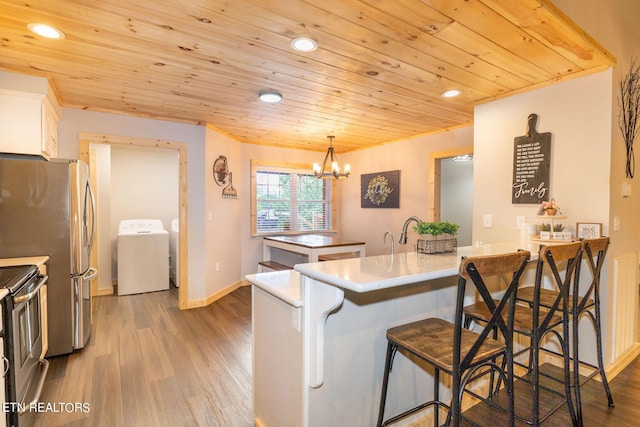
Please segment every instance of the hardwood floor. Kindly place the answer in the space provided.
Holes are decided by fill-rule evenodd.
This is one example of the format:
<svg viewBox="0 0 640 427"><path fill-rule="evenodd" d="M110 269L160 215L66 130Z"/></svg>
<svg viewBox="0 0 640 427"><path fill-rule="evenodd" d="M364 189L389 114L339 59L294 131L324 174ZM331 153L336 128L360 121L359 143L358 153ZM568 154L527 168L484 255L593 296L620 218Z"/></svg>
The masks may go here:
<svg viewBox="0 0 640 427"><path fill-rule="evenodd" d="M70 355L51 358L49 371L42 395L42 402L89 403L89 412L53 413L47 412L38 414L36 426L247 426L253 426L251 395L251 287L243 287L205 308L180 311L177 306L177 295L174 290L126 296L106 296L94 298L93 329L89 344L85 349Z"/></svg>
<svg viewBox="0 0 640 427"><path fill-rule="evenodd" d="M94 328L88 347L81 351L52 359L42 398L46 403L88 403L90 411L54 412L39 413L35 426L193 426L246 427L253 426L251 395L251 299L249 287L243 287L205 308L182 311L178 310L175 290L120 297L111 295L94 299ZM640 425L640 358L610 381L616 408L608 408L601 384L592 380L583 391L585 427ZM564 407L543 426L568 426L571 421ZM495 417L481 416L481 425L502 426L501 422ZM521 405L531 404L524 398Z"/></svg>

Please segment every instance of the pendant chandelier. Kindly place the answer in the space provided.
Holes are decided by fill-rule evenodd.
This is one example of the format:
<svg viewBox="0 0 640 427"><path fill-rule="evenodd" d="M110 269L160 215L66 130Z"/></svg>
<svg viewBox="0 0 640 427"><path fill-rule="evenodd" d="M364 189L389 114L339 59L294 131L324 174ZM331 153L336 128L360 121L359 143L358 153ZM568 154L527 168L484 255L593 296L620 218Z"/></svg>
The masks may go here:
<svg viewBox="0 0 640 427"><path fill-rule="evenodd" d="M350 165L345 163L343 171L341 171L332 143L335 136L327 136L330 142L330 145L321 167L318 163L313 163L313 169L315 177L324 179L328 179L332 178L336 179L347 178L350 173Z"/></svg>

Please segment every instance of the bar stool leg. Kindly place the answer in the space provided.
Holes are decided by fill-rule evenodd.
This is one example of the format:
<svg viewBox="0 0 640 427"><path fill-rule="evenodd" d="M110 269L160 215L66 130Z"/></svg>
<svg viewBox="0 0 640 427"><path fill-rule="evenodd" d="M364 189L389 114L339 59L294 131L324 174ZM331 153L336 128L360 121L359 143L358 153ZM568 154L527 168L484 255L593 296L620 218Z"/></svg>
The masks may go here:
<svg viewBox="0 0 640 427"><path fill-rule="evenodd" d="M611 392L604 368L603 357L603 350L601 332L600 302L598 295L595 298L595 315L596 323L595 321L597 352L598 364L600 371L601 378L604 386L608 401L608 406L613 407L615 406L614 402L612 398Z"/></svg>
<svg viewBox="0 0 640 427"><path fill-rule="evenodd" d="M568 321L566 318L563 322L563 338L561 342L561 345L563 353L565 377L565 391L567 398L567 403L573 426L582 427L582 421L581 412L577 412L576 408L573 401L571 390L571 360L569 352L570 351L569 346L570 334ZM577 401L576 406L580 407L579 383L575 383L574 386ZM577 346L574 350L574 361L578 361L577 354ZM574 318L574 324L577 323ZM575 327L572 330L577 331Z"/></svg>
<svg viewBox="0 0 640 427"><path fill-rule="evenodd" d="M397 350L397 346L389 341L387 347L387 352L386 354L385 367L381 395L378 419L377 423L377 427L383 426L385 405L388 385L389 375L394 355Z"/></svg>
<svg viewBox="0 0 640 427"><path fill-rule="evenodd" d="M539 387L539 374L538 370L539 362L539 350L537 350L541 340L536 336L538 335L534 333L531 339L532 344L530 349L529 370L532 374L532 383L533 393L532 398L534 406L531 426L539 426L539 396L540 392Z"/></svg>
<svg viewBox="0 0 640 427"><path fill-rule="evenodd" d="M434 426L439 426L439 412L440 406L439 401L440 403L439 396L439 369L435 366L434 373L434 386L433 384L434 390L433 392L434 396L434 401L439 403L435 403L434 416ZM450 410L447 416L447 421L446 425L449 425L451 411Z"/></svg>

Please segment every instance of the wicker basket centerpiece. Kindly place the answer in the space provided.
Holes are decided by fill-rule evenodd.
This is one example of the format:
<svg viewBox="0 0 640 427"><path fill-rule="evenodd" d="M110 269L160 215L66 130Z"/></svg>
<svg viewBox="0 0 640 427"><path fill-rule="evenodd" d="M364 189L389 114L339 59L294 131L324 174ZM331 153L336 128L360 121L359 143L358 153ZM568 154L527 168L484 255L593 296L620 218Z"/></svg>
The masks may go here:
<svg viewBox="0 0 640 427"><path fill-rule="evenodd" d="M447 222L419 222L413 229L422 236L417 242L416 249L418 253L431 254L453 252L457 251L457 238L455 237L459 228L459 224L454 224Z"/></svg>

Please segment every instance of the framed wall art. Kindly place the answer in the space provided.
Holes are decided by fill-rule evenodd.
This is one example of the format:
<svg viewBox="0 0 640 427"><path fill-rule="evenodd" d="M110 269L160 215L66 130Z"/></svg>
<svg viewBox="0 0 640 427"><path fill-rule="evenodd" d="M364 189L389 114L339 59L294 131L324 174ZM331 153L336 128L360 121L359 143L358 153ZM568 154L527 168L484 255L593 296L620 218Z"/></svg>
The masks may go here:
<svg viewBox="0 0 640 427"><path fill-rule="evenodd" d="M361 208L399 208L400 182L400 170L381 172L361 175Z"/></svg>
<svg viewBox="0 0 640 427"><path fill-rule="evenodd" d="M602 223L582 223L578 222L576 225L576 237L579 239L589 239L598 238L602 236Z"/></svg>

